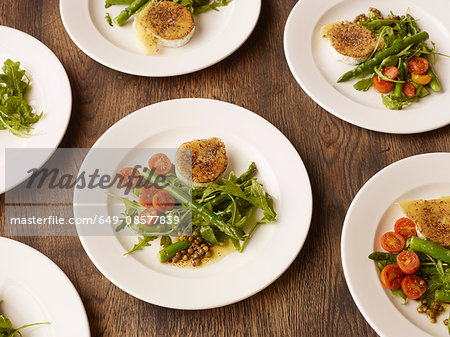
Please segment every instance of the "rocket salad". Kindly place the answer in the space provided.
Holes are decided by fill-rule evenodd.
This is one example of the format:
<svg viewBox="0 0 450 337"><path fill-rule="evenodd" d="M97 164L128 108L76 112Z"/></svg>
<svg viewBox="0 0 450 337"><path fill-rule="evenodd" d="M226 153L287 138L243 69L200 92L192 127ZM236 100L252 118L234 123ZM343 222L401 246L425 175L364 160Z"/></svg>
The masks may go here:
<svg viewBox="0 0 450 337"><path fill-rule="evenodd" d="M25 95L29 87L30 81L26 75L25 70L20 69L20 62L14 62L9 59L4 62L3 71L0 75L0 130L9 130L13 135L21 137L27 137L31 136L30 132L33 128L33 124L37 123L42 117L43 113L38 115L34 113L32 108L25 98Z"/></svg>
<svg viewBox="0 0 450 337"><path fill-rule="evenodd" d="M124 168L118 173L122 178L122 185L130 189L132 197L121 197L111 194L111 196L123 202L126 208L121 224L115 230L120 231L128 228L140 235L138 242L127 255L150 245L150 242L161 236L162 249L159 254L161 262L177 262L182 257L181 253L192 258L192 265L199 266L201 258L211 256L210 249L213 245L223 246L231 241L237 251L242 252L251 236L260 224L271 222L276 219L272 198L255 178L256 166L253 162L246 171L238 177L232 172L226 178L221 178L207 185L190 187L177 177L174 166L166 155L159 153L150 158L149 165L140 172L134 168ZM263 214L261 220L252 220L252 216L259 208ZM176 237L175 242L171 241Z"/></svg>

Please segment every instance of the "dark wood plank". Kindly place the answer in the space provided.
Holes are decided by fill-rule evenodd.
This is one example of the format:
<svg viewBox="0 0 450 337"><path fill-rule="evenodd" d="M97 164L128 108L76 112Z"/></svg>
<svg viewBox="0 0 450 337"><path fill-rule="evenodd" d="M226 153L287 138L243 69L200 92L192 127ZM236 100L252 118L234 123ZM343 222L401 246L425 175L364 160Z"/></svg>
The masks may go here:
<svg viewBox="0 0 450 337"><path fill-rule="evenodd" d="M252 110L270 121L286 135L301 155L309 172L314 194L314 210L310 233L302 251L289 269L275 282L266 289L251 298L227 307L203 311L178 311L147 304L128 295L110 283L91 263L77 237L22 237L17 239L39 250L57 263L72 281L79 292L87 311L93 336L376 336L357 309L346 286L340 261L340 240L343 221L348 207L359 188L376 172L392 162L419 153L450 150L450 127L419 135L389 135L364 130L343 122L322 109L306 95L291 76L284 57L283 44L284 25L296 0L278 0L264 1L258 26L247 42L231 56L213 67L189 75L167 78L146 78L122 74L98 64L79 50L64 30L59 14L58 0L31 1L1 1L0 6L0 24L17 28L34 36L46 44L61 60L70 78L73 94L73 112L68 131L60 147L91 147L101 134L117 121L137 109L156 102L181 97L201 97L218 99L234 103ZM4 196L0 196L0 213L5 214ZM2 216L0 229L3 233L5 223Z"/></svg>

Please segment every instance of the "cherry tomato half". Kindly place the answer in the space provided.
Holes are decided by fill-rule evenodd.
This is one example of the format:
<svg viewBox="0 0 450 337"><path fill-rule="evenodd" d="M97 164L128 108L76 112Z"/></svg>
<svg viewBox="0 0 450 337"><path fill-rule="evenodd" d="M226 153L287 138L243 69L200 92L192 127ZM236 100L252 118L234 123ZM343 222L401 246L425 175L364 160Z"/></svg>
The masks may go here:
<svg viewBox="0 0 450 337"><path fill-rule="evenodd" d="M160 191L159 189L152 185L145 185L141 190L139 196L139 201L141 205L146 206L152 206L153 204L153 196Z"/></svg>
<svg viewBox="0 0 450 337"><path fill-rule="evenodd" d="M415 87L411 82L407 81L403 84L403 86L402 91L404 95L408 97L412 97L414 96L416 92L416 88Z"/></svg>
<svg viewBox="0 0 450 337"><path fill-rule="evenodd" d="M406 275L401 284L402 290L405 295L409 298L412 299L416 299L420 297L424 294L427 289L427 285L425 281L420 277L415 275Z"/></svg>
<svg viewBox="0 0 450 337"><path fill-rule="evenodd" d="M175 204L175 200L172 196L171 194L166 191L160 191L154 195L152 200L153 204L153 205L159 212L163 213L167 211L169 211L173 209Z"/></svg>
<svg viewBox="0 0 450 337"><path fill-rule="evenodd" d="M374 76L373 81L374 88L380 93L387 93L391 91L394 86L394 83L381 79L377 76Z"/></svg>
<svg viewBox="0 0 450 337"><path fill-rule="evenodd" d="M121 170L120 170L118 174L120 179L120 184L124 187L131 188L135 188L140 182L142 178L140 175L140 171L134 168L129 167Z"/></svg>
<svg viewBox="0 0 450 337"><path fill-rule="evenodd" d="M403 278L403 274L399 266L392 264L391 264L384 267L381 273L381 280L384 285L385 286L389 289L396 290L394 289L398 289L401 287Z"/></svg>
<svg viewBox="0 0 450 337"><path fill-rule="evenodd" d="M381 241L381 246L387 251L391 253L395 253L399 252L404 249L405 245L405 240L401 235L394 232L387 232L382 236Z"/></svg>
<svg viewBox="0 0 450 337"><path fill-rule="evenodd" d="M416 226L414 222L408 218L404 217L402 217L396 221L394 225L394 229L395 233L399 234L406 240L413 236L417 236Z"/></svg>
<svg viewBox="0 0 450 337"><path fill-rule="evenodd" d="M148 226L154 225L157 221L158 220L157 215L158 217L158 211L153 207L149 207L142 211L139 216L139 220L140 224Z"/></svg>
<svg viewBox="0 0 450 337"><path fill-rule="evenodd" d="M149 160L148 164L150 169L155 169L155 173L159 175L164 175L168 173L171 169L172 164L170 160L166 155L162 153L158 153L158 154L153 155Z"/></svg>
<svg viewBox="0 0 450 337"><path fill-rule="evenodd" d="M397 263L403 273L408 274L412 274L416 272L419 268L420 266L420 261L416 253L407 250L402 252L397 256Z"/></svg>
<svg viewBox="0 0 450 337"><path fill-rule="evenodd" d="M394 66L387 66L389 67L385 67L382 71L382 74L387 77L393 80L397 79L397 78L399 74L398 68Z"/></svg>
<svg viewBox="0 0 450 337"><path fill-rule="evenodd" d="M422 85L425 85L431 82L432 78L430 75L425 75L427 74L421 75L417 74L413 74L412 73L411 78L415 83Z"/></svg>
<svg viewBox="0 0 450 337"><path fill-rule="evenodd" d="M408 64L408 69L411 74L417 74L421 75L426 73L427 72L429 68L429 64L427 60L425 58L421 57L415 57L409 61Z"/></svg>

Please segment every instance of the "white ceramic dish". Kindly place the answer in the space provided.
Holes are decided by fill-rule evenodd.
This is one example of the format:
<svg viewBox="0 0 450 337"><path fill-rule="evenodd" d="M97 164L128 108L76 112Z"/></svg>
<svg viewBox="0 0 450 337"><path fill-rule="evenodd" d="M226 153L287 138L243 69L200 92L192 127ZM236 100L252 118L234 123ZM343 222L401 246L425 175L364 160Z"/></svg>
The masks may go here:
<svg viewBox="0 0 450 337"><path fill-rule="evenodd" d="M284 38L285 53L291 72L304 91L317 103L335 116L355 125L372 130L389 133L417 133L435 129L450 124L448 109L450 98L449 92L450 82L445 75L450 73L450 60L444 57L438 57L434 67L437 74L441 74L440 79L444 91L435 93L399 111L386 109L381 100L381 96L372 89L364 93L353 89L354 79L343 83L336 83L337 78L353 67L335 60L328 48L328 42L320 36L320 28L328 23L341 20L353 20L356 15L367 12L369 7L375 7L387 15L391 10L397 14L404 14L408 8L411 14L419 20L418 24L422 30L427 31L430 35L429 41L435 42L439 52L450 55L450 26L446 15L450 10L450 1L438 0L428 3L417 0L381 0L374 3L367 0L332 0L328 1L302 0L295 5L286 23Z"/></svg>
<svg viewBox="0 0 450 337"><path fill-rule="evenodd" d="M360 190L350 206L345 220L342 234L341 249L343 268L348 287L360 311L372 327L382 337L409 336L430 336L441 337L448 336L447 330L442 322L447 314L440 316L437 324L430 324L426 315L417 314L417 302L409 300L408 305L402 305L400 298L393 298L390 293L382 284L377 272L375 263L367 258L372 251L383 251L380 243L380 238L385 232L392 231L395 221L400 217L404 216L397 202L405 200L430 199L450 195L450 178L448 174L450 167L450 153L433 153L410 157L392 164L374 175Z"/></svg>
<svg viewBox="0 0 450 337"><path fill-rule="evenodd" d="M136 243L137 237L116 236L110 226L105 223L104 230L105 236L80 236L81 241L88 255L96 266L109 280L128 293L145 301L162 306L180 309L204 309L227 305L246 298L260 291L278 278L289 266L298 254L308 233L312 211L312 199L310 183L304 166L297 152L281 132L261 117L243 108L224 102L202 99L180 99L155 104L134 112L111 127L94 145L93 150L104 148L176 148L185 141L216 136L221 138L226 145L231 168L236 172L244 172L252 160L256 163L258 170L258 179L273 197L278 219L275 223L262 225L249 242L244 253L231 253L216 263L199 268L181 268L167 264L161 264L157 258L159 243L128 256L122 256ZM89 218L113 215L107 205L113 202L101 189L94 197L91 191L76 189L74 196L74 215L79 218ZM96 160L107 161L112 175L123 167L123 157L100 159ZM88 154L79 172L96 165L94 158ZM97 203L99 207L85 207L86 200ZM201 297L196 289L202 284ZM275 236L283 239L275 241Z"/></svg>
<svg viewBox="0 0 450 337"><path fill-rule="evenodd" d="M110 27L104 18L107 11L114 17L126 6L115 6L105 9L103 0L84 0L80 1L60 0L60 9L63 22L68 33L77 46L93 59L106 66L122 72L136 75L156 77L173 76L194 72L210 66L220 61L230 55L242 45L250 35L257 23L261 7L261 0L234 0L225 7L220 7L218 12L213 10L195 16L196 30L192 38L185 46L178 48L163 48L159 54L151 56L144 55L140 48L132 26L133 18L122 27L116 26Z"/></svg>
<svg viewBox="0 0 450 337"><path fill-rule="evenodd" d="M37 148L48 149L48 151L39 151L46 154L36 157L33 163L34 167L38 168L48 159L60 143L65 133L70 119L72 103L71 90L69 80L63 66L51 50L35 38L20 31L0 25L0 66L9 58L14 61L21 61L21 68L26 70L31 82L27 98L37 113L43 111L45 116L36 124L34 130L35 136L28 138L21 138L13 135L6 130L0 130L0 195L15 186L27 177L27 173L15 174L13 179L5 178L5 148Z"/></svg>
<svg viewBox="0 0 450 337"><path fill-rule="evenodd" d="M24 337L90 337L89 324L83 304L76 290L70 281L57 265L35 249L16 241L2 237L0 237L0 254L3 258L2 265L3 271L0 275L0 299L4 300L1 306L3 314L10 319L15 328L27 324L50 321L51 325L42 325L25 329L21 331Z"/></svg>

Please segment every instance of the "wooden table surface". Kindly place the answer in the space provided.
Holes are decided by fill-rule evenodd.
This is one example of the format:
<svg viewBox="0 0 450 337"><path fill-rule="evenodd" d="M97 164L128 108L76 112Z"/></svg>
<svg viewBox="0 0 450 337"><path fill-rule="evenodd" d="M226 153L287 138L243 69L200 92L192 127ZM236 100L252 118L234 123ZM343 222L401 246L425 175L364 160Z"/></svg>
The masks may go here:
<svg viewBox="0 0 450 337"><path fill-rule="evenodd" d="M283 34L285 22L296 0L263 0L261 15L257 27L246 43L230 57L209 68L189 75L166 78L146 78L122 74L97 63L80 51L68 36L62 24L57 0L33 0L23 1L1 0L0 5L0 24L21 30L37 38L49 47L62 62L70 79L73 95L73 109L69 128L61 144L63 148L90 147L111 125L130 113L144 106L165 100L186 97L212 98L240 105L262 116L281 130L297 149L308 170L314 194L314 209L310 232L302 251L288 270L274 283L259 293L244 301L218 309L199 311L181 311L163 308L135 299L112 284L99 272L86 255L77 237L28 237L14 238L37 249L54 261L68 276L80 294L89 318L92 336L358 336L377 336L356 308L346 285L340 260L340 237L345 214L355 194L370 177L385 166L400 159L420 153L450 150L450 127L418 135L390 135L365 130L342 121L325 111L303 92L290 73L283 53ZM0 214L4 214L4 194L1 199ZM1 226L2 234L5 224L2 216Z"/></svg>

